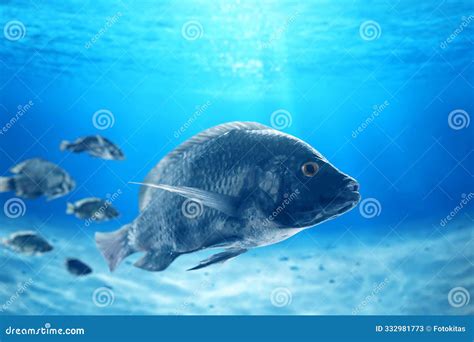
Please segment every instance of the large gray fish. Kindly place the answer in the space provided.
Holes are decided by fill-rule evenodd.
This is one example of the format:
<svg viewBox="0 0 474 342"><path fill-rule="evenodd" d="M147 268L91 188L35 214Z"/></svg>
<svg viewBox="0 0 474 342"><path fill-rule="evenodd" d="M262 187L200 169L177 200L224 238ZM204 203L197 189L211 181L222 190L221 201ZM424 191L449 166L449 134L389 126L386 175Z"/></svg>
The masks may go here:
<svg viewBox="0 0 474 342"><path fill-rule="evenodd" d="M44 195L50 200L63 196L73 190L75 186L75 182L72 178L66 171L55 164L39 158L35 158L24 161L9 170L15 176L7 177L0 177L0 192L14 191L17 196L32 199Z"/></svg>
<svg viewBox="0 0 474 342"><path fill-rule="evenodd" d="M46 253L54 249L43 237L39 236L36 232L32 231L22 231L12 234L8 239L4 239L2 242L4 245L17 252L27 254L29 255Z"/></svg>
<svg viewBox="0 0 474 342"><path fill-rule="evenodd" d="M67 203L66 214L74 214L77 218L84 219L92 219L96 221L105 221L119 216L119 212L115 209L109 201L98 198L91 197L80 200L74 203Z"/></svg>
<svg viewBox="0 0 474 342"><path fill-rule="evenodd" d="M120 148L112 142L106 138L99 135L81 137L77 139L73 143L65 140L61 142L60 147L61 151L67 150L76 153L80 153L85 152L94 157L109 160L121 160L125 159L124 154Z"/></svg>
<svg viewBox="0 0 474 342"><path fill-rule="evenodd" d="M252 248L273 244L286 239L307 228L340 215L354 207L360 199L357 182L331 165L320 153L302 140L258 123L246 122L233 122L211 128L189 139L166 156L150 171L141 190L139 203L141 212L134 221L111 233L96 233L96 243L108 263L110 270L114 270L120 261L133 253L146 252L144 256L136 262L134 266L150 271L160 271L165 269L180 255L210 248L226 248L225 252L217 253L191 269L197 269L232 258Z"/></svg>

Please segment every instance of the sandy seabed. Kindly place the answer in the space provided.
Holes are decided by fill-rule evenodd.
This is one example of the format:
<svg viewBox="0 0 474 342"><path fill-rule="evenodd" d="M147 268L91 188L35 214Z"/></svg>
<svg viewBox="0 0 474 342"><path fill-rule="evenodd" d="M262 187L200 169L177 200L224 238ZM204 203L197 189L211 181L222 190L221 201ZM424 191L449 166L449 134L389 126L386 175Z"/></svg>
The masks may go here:
<svg viewBox="0 0 474 342"><path fill-rule="evenodd" d="M472 222L462 224L453 222L449 227L430 227L415 234L414 230L392 231L375 238L367 231L363 234L354 229L326 236L324 231L304 232L282 243L249 252L223 264L192 272L184 271L214 252L210 251L180 257L165 272L151 273L135 268L132 264L139 256L129 258L113 273L109 272L90 235L80 232L65 232L53 227L45 227L41 233L56 247L52 252L39 256L26 256L17 254L5 248L0 248L0 310L2 314L83 314L107 315L170 314L252 315L275 314L306 315L335 314L430 314L462 315L474 313L474 304L470 297L474 292L474 251ZM91 266L94 271L91 275L79 278L69 274L63 264L66 257L77 257ZM1 236L5 237L21 229L2 224Z"/></svg>

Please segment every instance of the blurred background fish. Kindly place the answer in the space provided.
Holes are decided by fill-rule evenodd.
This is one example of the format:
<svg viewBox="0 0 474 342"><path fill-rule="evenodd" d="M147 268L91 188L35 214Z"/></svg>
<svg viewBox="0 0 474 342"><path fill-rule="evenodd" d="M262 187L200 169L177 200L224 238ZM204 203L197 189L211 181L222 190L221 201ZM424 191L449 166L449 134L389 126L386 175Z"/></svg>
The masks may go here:
<svg viewBox="0 0 474 342"><path fill-rule="evenodd" d="M106 138L99 135L95 135L93 136L81 137L72 142L65 140L61 141L60 147L61 151L70 151L76 153L80 153L84 152L94 157L100 158L108 160L123 160L125 157L123 153L119 147L112 142Z"/></svg>
<svg viewBox="0 0 474 342"><path fill-rule="evenodd" d="M49 161L68 173L77 186L58 186L50 193L55 200L45 201L48 191L35 191L35 199L15 191L0 192L0 236L4 239L20 231L32 230L55 247L52 251L31 257L6 247L0 249L0 309L1 313L49 314L473 314L473 165L473 54L474 4L466 0L376 1L249 1L221 0L160 1L47 1L15 1L0 2L0 93L0 177L14 177L9 168L36 157ZM192 272L182 271L210 255L205 251L180 257L162 274L141 271L131 265L142 255L131 256L111 275L93 240L94 231L110 232L132 221L138 214L139 187L128 182L144 180L148 171L172 149L202 130L230 121L252 121L267 125L307 142L360 183L361 201L357 208L332 221L307 230L277 245L253 250L225 264ZM93 197L108 200L122 215L96 225L65 213L66 203ZM127 157L122 162L89 156L89 150L80 153L60 150L61 141L100 135L105 137ZM68 257L83 260L94 272L85 277L74 277L63 264Z"/></svg>

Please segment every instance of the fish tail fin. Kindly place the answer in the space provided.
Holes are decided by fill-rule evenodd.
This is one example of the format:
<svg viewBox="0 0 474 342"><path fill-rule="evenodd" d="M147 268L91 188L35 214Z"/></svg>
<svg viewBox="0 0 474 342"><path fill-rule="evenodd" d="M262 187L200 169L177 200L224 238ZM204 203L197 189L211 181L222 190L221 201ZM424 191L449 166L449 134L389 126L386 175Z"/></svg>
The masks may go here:
<svg viewBox="0 0 474 342"><path fill-rule="evenodd" d="M134 253L135 251L129 244L128 234L131 226L129 223L118 230L113 232L108 233L104 233L96 232L95 236L95 240L98 248L103 256L106 260L108 264L110 271L114 271L115 269L122 260L128 256Z"/></svg>
<svg viewBox="0 0 474 342"><path fill-rule="evenodd" d="M73 203L68 202L67 204L66 213L67 214L72 215L70 214L74 214L75 210L75 207Z"/></svg>
<svg viewBox="0 0 474 342"><path fill-rule="evenodd" d="M14 179L13 177L0 177L0 192L6 192L15 190L15 186Z"/></svg>
<svg viewBox="0 0 474 342"><path fill-rule="evenodd" d="M66 140L63 140L60 144L60 150L63 151L67 150L70 145L70 142Z"/></svg>
<svg viewBox="0 0 474 342"><path fill-rule="evenodd" d="M166 251L149 251L140 259L136 262L134 264L135 267L154 272L162 271L166 269L180 254L168 250Z"/></svg>

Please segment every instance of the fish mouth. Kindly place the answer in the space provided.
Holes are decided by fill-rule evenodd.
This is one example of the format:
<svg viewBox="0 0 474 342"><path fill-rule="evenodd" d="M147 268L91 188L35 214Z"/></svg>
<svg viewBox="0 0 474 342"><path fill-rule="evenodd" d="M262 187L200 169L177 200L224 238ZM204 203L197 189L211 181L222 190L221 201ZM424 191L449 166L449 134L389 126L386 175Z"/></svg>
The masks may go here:
<svg viewBox="0 0 474 342"><path fill-rule="evenodd" d="M356 206L358 204L359 200L358 199L356 200L350 201L345 203L341 208L336 210L336 215L339 215L344 213L350 210ZM360 198L360 195L358 195L358 198Z"/></svg>
<svg viewBox="0 0 474 342"><path fill-rule="evenodd" d="M347 192L342 196L338 197L335 201L339 203L339 204L335 210L336 214L339 215L350 210L356 206L359 202L361 198L361 196L359 192L358 193L359 187L360 186L356 183L350 188L348 187L349 191Z"/></svg>
<svg viewBox="0 0 474 342"><path fill-rule="evenodd" d="M353 187L357 190L351 190L346 192L342 195L334 198L330 201L328 205L324 206L308 212L303 212L297 213L304 217L298 222L297 227L308 227L313 226L330 219L337 217L350 210L354 208L359 202L361 198L360 193L357 191L358 187Z"/></svg>

